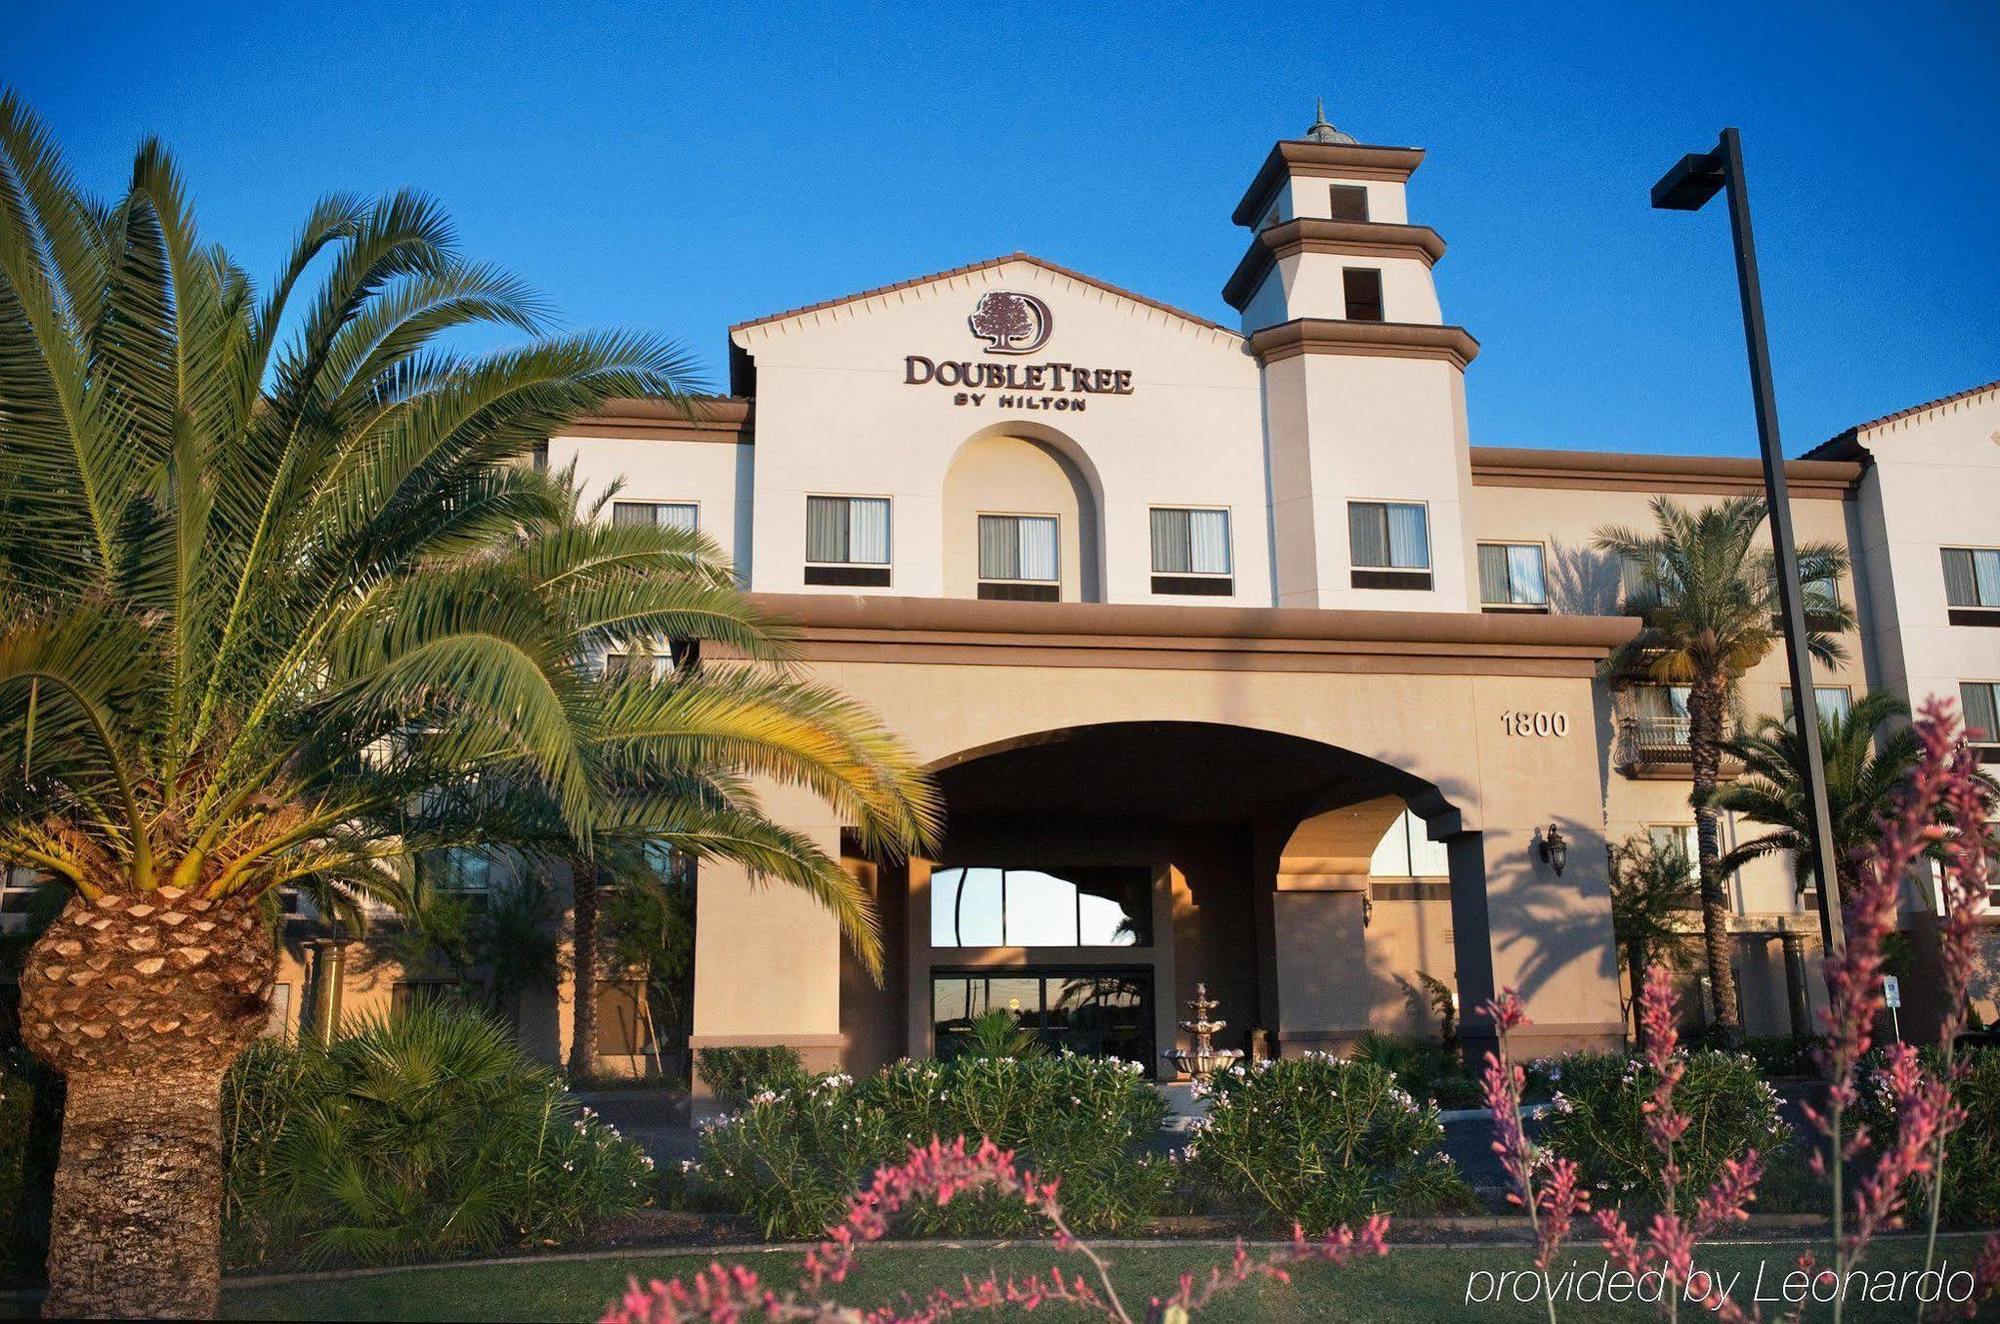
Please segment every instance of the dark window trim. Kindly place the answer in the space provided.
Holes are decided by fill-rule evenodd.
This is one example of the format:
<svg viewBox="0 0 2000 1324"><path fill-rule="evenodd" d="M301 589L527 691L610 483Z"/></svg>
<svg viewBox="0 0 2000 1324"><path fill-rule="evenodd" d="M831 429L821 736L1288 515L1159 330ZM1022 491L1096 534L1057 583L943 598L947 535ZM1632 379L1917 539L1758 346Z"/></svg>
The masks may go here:
<svg viewBox="0 0 2000 1324"><path fill-rule="evenodd" d="M1482 604L1481 610L1485 614L1535 614L1542 615L1551 614L1551 608L1546 604Z"/></svg>
<svg viewBox="0 0 2000 1324"><path fill-rule="evenodd" d="M890 567L880 566L807 564L804 569L804 583L811 585L865 587L888 587L891 583Z"/></svg>
<svg viewBox="0 0 2000 1324"><path fill-rule="evenodd" d="M1346 320L1380 322L1386 320L1382 273L1380 268L1343 268L1343 295ZM1358 297L1354 286L1356 277L1373 279L1372 299L1368 297L1369 290L1362 290Z"/></svg>
<svg viewBox="0 0 2000 1324"><path fill-rule="evenodd" d="M1367 223L1371 220L1368 191L1364 185L1344 184L1329 185L1329 199L1330 215L1333 220ZM1360 204L1358 216L1349 207L1344 215L1340 198L1351 200L1358 199Z"/></svg>
<svg viewBox="0 0 2000 1324"><path fill-rule="evenodd" d="M999 581L981 580L977 588L977 597L982 600L1005 601L1060 602L1061 592L1059 584L1035 581Z"/></svg>
<svg viewBox="0 0 2000 1324"><path fill-rule="evenodd" d="M1989 627L2000 627L2000 608L1984 608L1954 607L1948 609L1948 622L1954 626Z"/></svg>
<svg viewBox="0 0 2000 1324"><path fill-rule="evenodd" d="M1374 899L1398 901L1450 901L1450 884L1448 880L1409 880L1405 881L1377 881L1370 884L1370 892Z"/></svg>
<svg viewBox="0 0 2000 1324"><path fill-rule="evenodd" d="M1192 596L1232 596L1234 592L1233 576L1166 575L1154 574L1151 578L1151 590L1154 594Z"/></svg>
<svg viewBox="0 0 2000 1324"><path fill-rule="evenodd" d="M1392 570L1355 568L1351 570L1351 587L1358 589L1428 590L1433 587L1433 576L1430 570Z"/></svg>

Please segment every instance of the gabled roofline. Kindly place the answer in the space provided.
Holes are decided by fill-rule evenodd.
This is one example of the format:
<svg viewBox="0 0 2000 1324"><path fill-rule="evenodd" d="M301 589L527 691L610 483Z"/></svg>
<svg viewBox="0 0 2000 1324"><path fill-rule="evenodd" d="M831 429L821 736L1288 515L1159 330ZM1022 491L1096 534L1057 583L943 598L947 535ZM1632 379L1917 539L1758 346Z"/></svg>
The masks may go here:
<svg viewBox="0 0 2000 1324"><path fill-rule="evenodd" d="M1161 311L1208 330L1215 331L1240 339L1242 334L1234 329L1187 311L1025 252L1018 251L986 260L759 317L732 325L727 329L731 338L740 331L810 314L1017 262L1024 262L1141 305Z"/></svg>
<svg viewBox="0 0 2000 1324"><path fill-rule="evenodd" d="M1849 460L1865 458L1867 447L1860 441L1861 435L1928 412L1966 401L1990 392L2000 391L2000 380L1995 380L1925 402L1852 426L1808 451L1803 458Z"/></svg>
<svg viewBox="0 0 2000 1324"><path fill-rule="evenodd" d="M1270 199L1292 173L1314 177L1406 181L1424 159L1423 149L1359 144L1322 143L1310 140L1281 140L1275 145L1232 214L1234 224L1253 227L1261 219Z"/></svg>

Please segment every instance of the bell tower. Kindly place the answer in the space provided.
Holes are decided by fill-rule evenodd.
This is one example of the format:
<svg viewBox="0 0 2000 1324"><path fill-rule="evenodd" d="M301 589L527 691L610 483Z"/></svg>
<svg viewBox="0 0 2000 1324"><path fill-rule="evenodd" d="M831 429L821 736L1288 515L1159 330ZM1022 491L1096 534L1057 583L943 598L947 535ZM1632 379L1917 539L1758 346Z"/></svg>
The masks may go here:
<svg viewBox="0 0 2000 1324"><path fill-rule="evenodd" d="M1406 184L1424 157L1420 149L1361 144L1326 121L1322 108L1302 138L1278 141L1232 216L1251 232L1248 250L1224 288L1261 369L1278 605L1373 610L1476 611L1474 548L1465 531L1471 480L1463 371L1479 350L1475 339L1444 319L1431 273L1445 246L1434 229L1408 222Z"/></svg>

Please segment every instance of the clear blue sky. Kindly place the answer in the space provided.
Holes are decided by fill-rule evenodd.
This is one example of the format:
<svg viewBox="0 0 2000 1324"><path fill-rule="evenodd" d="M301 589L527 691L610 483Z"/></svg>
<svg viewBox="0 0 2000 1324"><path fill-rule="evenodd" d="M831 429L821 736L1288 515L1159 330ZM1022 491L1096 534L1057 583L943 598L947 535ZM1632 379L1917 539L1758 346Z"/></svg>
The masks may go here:
<svg viewBox="0 0 2000 1324"><path fill-rule="evenodd" d="M469 253L506 264L540 288L574 325L638 325L683 339L722 381L727 323L1021 248L1222 321L1234 321L1218 292L1247 242L1228 214L1275 138L1300 134L1320 93L1333 120L1363 140L1429 149L1411 192L1412 219L1435 226L1451 246L1437 273L1446 310L1485 346L1468 376L1474 441L1487 444L1749 453L1754 447L1725 215L1651 213L1645 191L1666 165L1734 122L1745 134L1788 447L1795 453L1852 423L2000 376L2000 7L1989 3L1743 6L1308 5L1127 11L1029 4L750 10L739 6L550 4L40 4L9 15L0 72L47 117L87 181L114 191L142 133L163 135L191 175L206 233L267 274L312 198L325 191L420 186L447 203Z"/></svg>

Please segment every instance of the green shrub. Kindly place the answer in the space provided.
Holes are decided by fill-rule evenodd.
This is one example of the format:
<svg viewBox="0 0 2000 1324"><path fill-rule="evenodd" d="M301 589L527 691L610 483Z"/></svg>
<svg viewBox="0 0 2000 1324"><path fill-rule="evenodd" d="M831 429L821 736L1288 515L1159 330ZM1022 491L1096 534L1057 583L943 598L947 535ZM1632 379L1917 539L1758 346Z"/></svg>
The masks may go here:
<svg viewBox="0 0 2000 1324"><path fill-rule="evenodd" d="M1744 1037L1734 1050L1748 1055L1766 1078L1816 1076L1819 1070L1812 1051L1824 1040L1811 1036L1772 1035ZM1717 1027L1710 1027L1693 1038L1690 1047L1726 1050L1728 1046Z"/></svg>
<svg viewBox="0 0 2000 1324"><path fill-rule="evenodd" d="M699 1049L696 1054L696 1073L726 1111L741 1109L750 1098L760 1093L792 1090L805 1084L811 1079L795 1050L786 1046L763 1047L721 1047Z"/></svg>
<svg viewBox="0 0 2000 1324"><path fill-rule="evenodd" d="M233 1263L394 1263L488 1251L510 1244L558 1244L599 1220L629 1213L648 1199L652 1165L641 1149L569 1099L554 1073L526 1059L504 1028L476 1012L440 1004L365 1023L328 1048L263 1041L242 1057L227 1079L223 1112L229 1167L225 1210L227 1250Z"/></svg>
<svg viewBox="0 0 2000 1324"><path fill-rule="evenodd" d="M1949 1137L1940 1214L1945 1222L1959 1226L1989 1227L2000 1223L2000 1048L1962 1048L1954 1055L1963 1073L1953 1083L1953 1099L1966 1112L1965 1122ZM1864 1086L1858 1112L1879 1146L1890 1142L1897 1132L1897 1119L1887 1089L1875 1076L1885 1064L1879 1048L1869 1058L1858 1078ZM1928 1217L1929 1190L1924 1182L1916 1179L1907 1193L1911 1206L1905 1218L1913 1225L1922 1226ZM1935 1048L1921 1050L1921 1061L1933 1071L1941 1070L1941 1056Z"/></svg>
<svg viewBox="0 0 2000 1324"><path fill-rule="evenodd" d="M1475 1208L1474 1196L1441 1148L1444 1134L1435 1104L1419 1104L1388 1069L1374 1062L1309 1053L1299 1057L1235 1067L1214 1077L1211 1110L1186 1153L1196 1175L1227 1200L1259 1211L1281 1226L1296 1221L1312 1234L1378 1212L1424 1214Z"/></svg>
<svg viewBox="0 0 2000 1324"><path fill-rule="evenodd" d="M1656 1085L1656 1074L1639 1058L1621 1054L1581 1052L1537 1065L1553 1084L1552 1108L1542 1118L1542 1142L1557 1154L1577 1162L1587 1185L1606 1206L1630 1193L1638 1193L1640 1200L1655 1204L1664 1198L1661 1157L1646 1134L1644 1106ZM1675 1107L1691 1120L1688 1130L1674 1148L1684 1191L1704 1192L1726 1160L1740 1158L1751 1148L1768 1157L1794 1140L1792 1132L1779 1116L1778 1098L1748 1055L1699 1050L1684 1056L1686 1071L1675 1093Z"/></svg>
<svg viewBox="0 0 2000 1324"><path fill-rule="evenodd" d="M1064 1054L1026 1059L965 1057L946 1062L903 1060L858 1083L841 1074L754 1094L739 1114L712 1123L702 1135L701 1177L722 1204L756 1220L767 1236L810 1236L843 1216L847 1198L883 1164L902 1160L909 1145L962 1136L975 1141L982 1136L1020 1153L1023 1163L1045 1177L1061 1178L1064 1208L1077 1230L1110 1231L1129 1228L1158 1211L1174 1178L1171 1164L1143 1152L1164 1119L1165 1101L1134 1065ZM936 1233L1004 1235L1028 1229L1031 1220L1021 1203L973 1193L911 1215L917 1230Z"/></svg>
<svg viewBox="0 0 2000 1324"><path fill-rule="evenodd" d="M61 1079L21 1048L0 1051L0 1229L8 1230L0 1239L0 1276L39 1277L48 1247L50 1209L59 1141L63 1091Z"/></svg>
<svg viewBox="0 0 2000 1324"><path fill-rule="evenodd" d="M1355 1060L1371 1062L1392 1072L1402 1086L1417 1099L1434 1101L1440 1109L1480 1108L1484 1098L1478 1082L1465 1069L1457 1046L1433 1040L1400 1037L1369 1031L1358 1038L1349 1055Z"/></svg>

